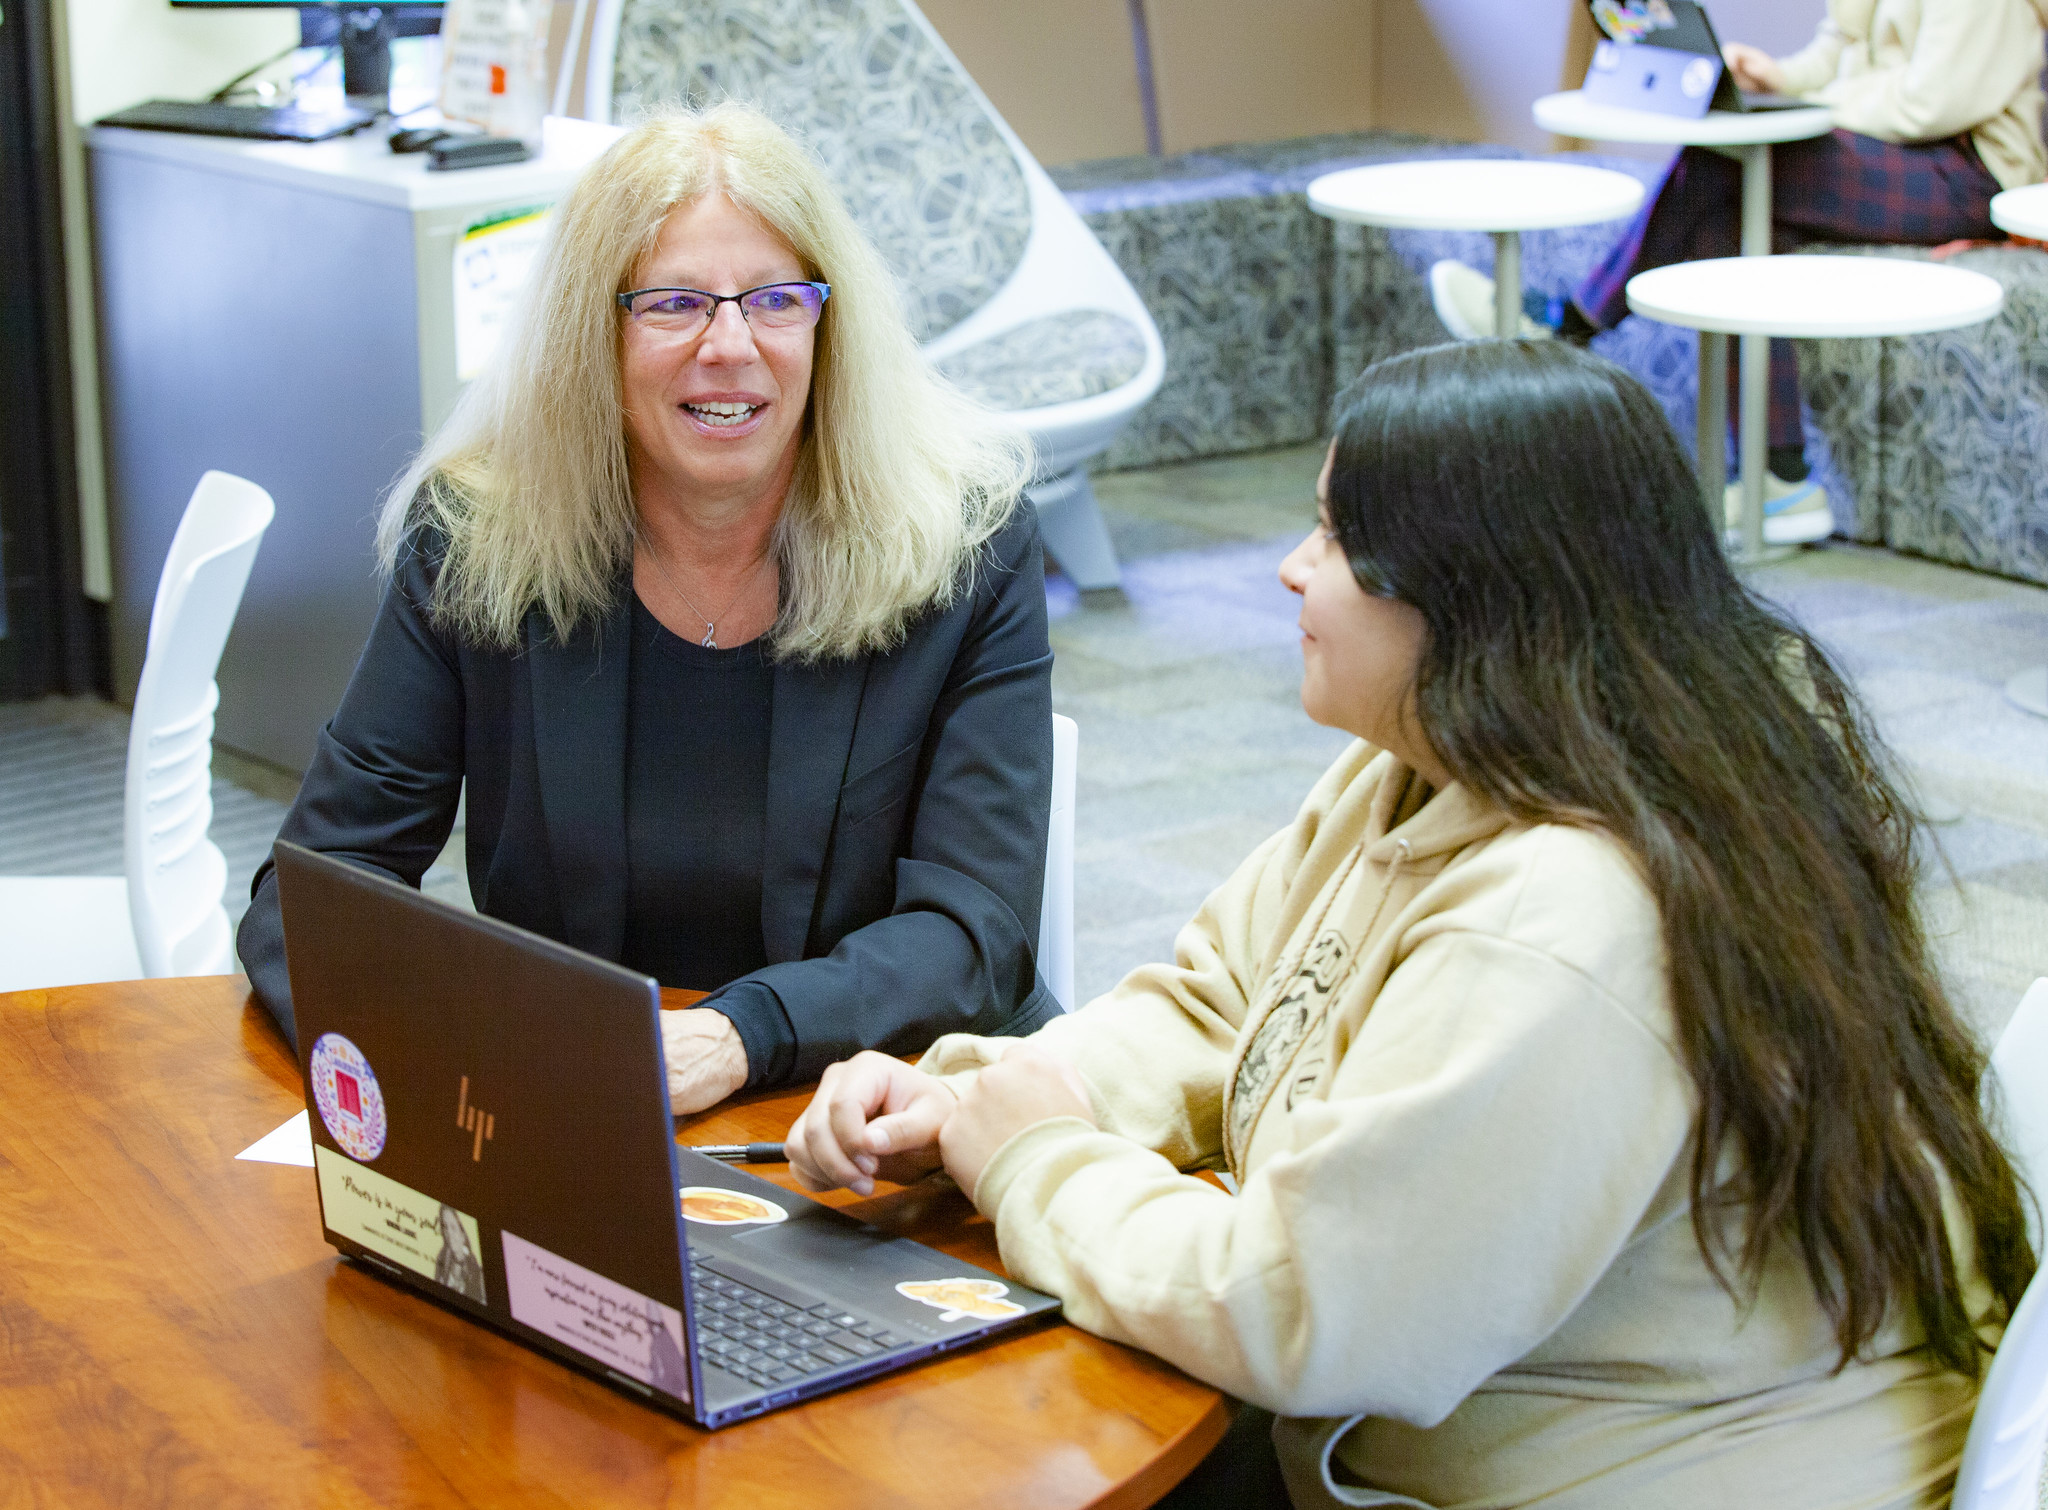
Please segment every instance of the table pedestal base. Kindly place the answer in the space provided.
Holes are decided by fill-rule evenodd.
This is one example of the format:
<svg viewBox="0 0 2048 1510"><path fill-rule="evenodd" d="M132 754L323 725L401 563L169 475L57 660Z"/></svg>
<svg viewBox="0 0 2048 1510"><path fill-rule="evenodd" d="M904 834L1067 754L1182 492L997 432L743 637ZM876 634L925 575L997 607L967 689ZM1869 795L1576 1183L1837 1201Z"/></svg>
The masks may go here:
<svg viewBox="0 0 2048 1510"><path fill-rule="evenodd" d="M1513 339L1520 334L1523 287L1520 232L1508 231L1491 233L1495 248L1495 308L1494 333L1498 338Z"/></svg>

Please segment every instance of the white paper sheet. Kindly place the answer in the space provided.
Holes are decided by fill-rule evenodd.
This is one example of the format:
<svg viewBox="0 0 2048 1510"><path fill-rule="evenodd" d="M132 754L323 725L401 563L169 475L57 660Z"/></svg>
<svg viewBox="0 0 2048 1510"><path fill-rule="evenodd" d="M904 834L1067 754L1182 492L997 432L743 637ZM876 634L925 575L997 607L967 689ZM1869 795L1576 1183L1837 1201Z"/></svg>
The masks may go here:
<svg viewBox="0 0 2048 1510"><path fill-rule="evenodd" d="M239 1160L259 1161L313 1168L314 1161L308 1114L304 1109L235 1156Z"/></svg>

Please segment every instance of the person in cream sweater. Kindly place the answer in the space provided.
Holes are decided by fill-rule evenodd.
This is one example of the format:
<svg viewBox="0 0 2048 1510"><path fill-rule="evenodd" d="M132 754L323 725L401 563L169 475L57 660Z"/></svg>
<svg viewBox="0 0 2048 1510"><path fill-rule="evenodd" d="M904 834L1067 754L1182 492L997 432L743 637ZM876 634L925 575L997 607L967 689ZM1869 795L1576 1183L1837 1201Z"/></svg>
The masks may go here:
<svg viewBox="0 0 2048 1510"><path fill-rule="evenodd" d="M1010 1272L1060 1297L1073 1324L1153 1352L1249 1403L1229 1437L1167 1504L1670 1510L1917 1507L1946 1504L1987 1354L2033 1272L2014 1176L1977 1110L1983 1059L1934 977L1912 899L1911 825L1853 696L1819 647L1740 584L1724 563L1679 444L1650 395L1618 368L1559 342L1492 342L1415 352L1371 368L1346 404L1319 491L1320 522L1281 569L1301 603L1306 711L1359 736L1280 831L1218 888L1160 963L1026 1039L942 1038L915 1068L875 1053L834 1066L788 1137L793 1167L813 1187L915 1178L940 1162L994 1224ZM1235 1195L1190 1171L1232 1172Z"/></svg>
<svg viewBox="0 0 2048 1510"><path fill-rule="evenodd" d="M1830 108L1835 129L1819 138L1778 144L1772 152L1773 250L1784 253L1815 243L1931 245L2001 236L1988 216L1992 196L2048 177L2041 82L2048 0L1831 0L1812 43L1786 59L1741 42L1724 46L1725 63L1742 89L1799 97ZM1625 284L1637 273L1676 262L1737 255L1740 245L1741 169L1709 148L1691 147L1676 154L1630 229L1559 308L1558 335L1584 344L1628 315ZM1833 531L1832 507L1805 462L1797 361L1790 341L1771 342L1766 541L1784 545L1815 542ZM1431 270L1431 287L1438 309L1457 334L1479 317L1490 332L1491 281L1459 263L1445 261ZM1740 488L1730 484L1730 514ZM1736 409L1732 369L1730 415Z"/></svg>

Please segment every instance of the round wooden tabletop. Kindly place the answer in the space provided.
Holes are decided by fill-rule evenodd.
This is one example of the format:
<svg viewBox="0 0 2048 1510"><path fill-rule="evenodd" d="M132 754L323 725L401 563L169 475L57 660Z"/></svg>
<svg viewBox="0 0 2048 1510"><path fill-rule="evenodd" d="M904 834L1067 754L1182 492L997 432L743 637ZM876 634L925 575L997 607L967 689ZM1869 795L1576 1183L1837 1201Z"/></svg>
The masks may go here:
<svg viewBox="0 0 2048 1510"><path fill-rule="evenodd" d="M1021 1507L1146 1506L1178 1481L1219 1438L1229 1418L1226 1398L1155 1359L1054 1322L712 1434L656 1411L338 1257L324 1242L311 1171L234 1157L303 1105L296 1064L239 977L86 986L0 997L0 1422L5 1461L38 1505L383 1506ZM1000 1269L990 1226L944 1180L835 1201L860 1217L992 1269ZM745 1097L683 1125L685 1143L779 1139L803 1095ZM789 1183L780 1165L753 1171Z"/></svg>

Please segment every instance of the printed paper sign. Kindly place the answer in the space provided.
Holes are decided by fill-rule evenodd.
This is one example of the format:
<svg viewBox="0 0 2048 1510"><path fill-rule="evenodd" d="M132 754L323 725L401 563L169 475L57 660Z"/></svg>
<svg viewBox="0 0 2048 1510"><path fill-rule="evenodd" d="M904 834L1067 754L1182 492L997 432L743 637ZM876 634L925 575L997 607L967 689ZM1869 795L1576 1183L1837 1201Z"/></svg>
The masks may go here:
<svg viewBox="0 0 2048 1510"><path fill-rule="evenodd" d="M688 1220L710 1225L729 1226L778 1223L787 1219L788 1211L775 1203L752 1194L730 1190L722 1187L690 1186L679 1189L682 1215Z"/></svg>
<svg viewBox="0 0 2048 1510"><path fill-rule="evenodd" d="M501 1232L509 1308L514 1318L625 1375L687 1403L691 1398L687 1362L683 1351L681 1315L674 1309L507 1232Z"/></svg>
<svg viewBox="0 0 2048 1510"><path fill-rule="evenodd" d="M381 1090L369 1062L355 1044L340 1033L321 1034L309 1057L309 1076L315 1104L330 1135L351 1158L364 1161L374 1160L383 1150L389 1128Z"/></svg>
<svg viewBox="0 0 2048 1510"><path fill-rule="evenodd" d="M546 241L548 205L507 211L469 224L455 250L452 267L457 374L458 382L470 382L481 372L495 352L536 259Z"/></svg>
<svg viewBox="0 0 2048 1510"><path fill-rule="evenodd" d="M479 1228L473 1217L318 1145L314 1150L326 1224L336 1232L483 1305L486 1301Z"/></svg>
<svg viewBox="0 0 2048 1510"><path fill-rule="evenodd" d="M496 136L519 138L538 145L547 102L547 48L552 6L537 0L450 0L444 8L441 25L443 72L437 104L444 118L471 123Z"/></svg>
<svg viewBox="0 0 2048 1510"><path fill-rule="evenodd" d="M903 1282L896 1285L897 1293L942 1311L939 1320L948 1322L970 1317L987 1320L998 1320L1024 1313L1024 1306L1003 1298L1008 1292L1007 1285L993 1280L965 1277L939 1280Z"/></svg>

